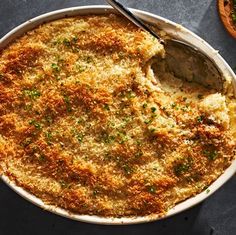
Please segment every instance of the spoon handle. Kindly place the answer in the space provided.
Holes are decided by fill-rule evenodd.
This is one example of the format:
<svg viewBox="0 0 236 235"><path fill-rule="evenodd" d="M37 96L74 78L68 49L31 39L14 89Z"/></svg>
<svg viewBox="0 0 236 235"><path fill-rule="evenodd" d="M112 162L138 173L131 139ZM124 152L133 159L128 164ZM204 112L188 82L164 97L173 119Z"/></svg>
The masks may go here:
<svg viewBox="0 0 236 235"><path fill-rule="evenodd" d="M163 43L163 40L152 30L138 18L127 8L117 1L115 0L106 0L113 8L117 10L122 14L124 15L131 21L136 25L149 33L160 41L160 43Z"/></svg>

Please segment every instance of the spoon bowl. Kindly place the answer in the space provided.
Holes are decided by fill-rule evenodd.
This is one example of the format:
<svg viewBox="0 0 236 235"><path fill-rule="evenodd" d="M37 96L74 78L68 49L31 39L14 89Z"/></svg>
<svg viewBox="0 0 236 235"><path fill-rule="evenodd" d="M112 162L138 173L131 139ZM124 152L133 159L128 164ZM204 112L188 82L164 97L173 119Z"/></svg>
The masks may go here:
<svg viewBox="0 0 236 235"><path fill-rule="evenodd" d="M106 0L112 7L118 11L136 25L146 31L159 40L159 42L165 46L166 54L165 62L167 67L169 71L174 73L178 77L191 82L195 82L200 84L206 87L219 91L223 91L223 83L222 74L219 70L215 63L206 55L193 46L183 41L178 40L174 39L169 39L165 40L163 39L140 19L132 13L129 9L124 6L119 2L115 0Z"/></svg>

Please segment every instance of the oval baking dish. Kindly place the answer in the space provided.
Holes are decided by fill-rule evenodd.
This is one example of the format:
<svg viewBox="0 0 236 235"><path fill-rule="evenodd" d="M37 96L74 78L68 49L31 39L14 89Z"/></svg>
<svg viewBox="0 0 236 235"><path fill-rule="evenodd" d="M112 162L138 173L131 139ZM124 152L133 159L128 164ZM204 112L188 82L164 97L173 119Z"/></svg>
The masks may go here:
<svg viewBox="0 0 236 235"><path fill-rule="evenodd" d="M152 25L155 25L173 37L190 43L213 59L217 66L224 76L230 78L233 82L234 92L236 95L236 79L235 75L230 67L220 55L217 51L212 48L209 44L189 30L173 22L166 19L147 12L134 9L131 9L135 14L143 20ZM16 192L27 200L44 209L62 216L72 219L85 222L100 224L130 224L147 222L159 219L159 216L151 216L135 217L111 218L95 216L74 214L58 207L47 205L41 200L28 192L11 181L7 176L3 175L1 179ZM28 31L33 29L41 24L65 17L81 15L114 13L115 12L111 7L105 6L87 6L83 7L77 7L59 10L44 14L26 22L11 31L0 40L0 51L10 43ZM231 164L220 177L209 186L206 193L206 190L197 195L178 204L173 208L169 210L165 216L160 218L165 218L174 215L193 206L207 198L224 184L236 171L236 160L233 160Z"/></svg>

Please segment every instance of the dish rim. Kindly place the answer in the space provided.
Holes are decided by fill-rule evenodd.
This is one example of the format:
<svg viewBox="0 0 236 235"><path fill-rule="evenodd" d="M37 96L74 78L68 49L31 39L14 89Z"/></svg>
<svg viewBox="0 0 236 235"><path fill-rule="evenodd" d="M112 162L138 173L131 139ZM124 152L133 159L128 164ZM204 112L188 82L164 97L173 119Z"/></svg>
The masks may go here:
<svg viewBox="0 0 236 235"><path fill-rule="evenodd" d="M227 182L236 172L236 160L233 160L230 166L226 169L222 175L218 178L209 186L207 191L205 190L195 196L177 204L172 208L162 217L155 215L148 216L128 217L117 218L96 216L94 215L81 215L72 213L58 207L44 204L42 200L18 186L5 175L0 176L1 179L12 189L21 196L30 202L42 208L43 209L58 215L71 219L89 223L108 225L135 224L149 222L169 217L186 210L201 202L207 198ZM191 31L176 23L163 17L144 11L131 8L129 9L137 15L137 16L149 23L157 25L157 27L164 28L165 31L172 36L189 42L194 45L200 50L212 58L219 68L225 77L230 77L233 82L234 93L236 94L236 76L225 60L220 56L218 52L211 47L208 43ZM0 39L0 50L6 47L10 43L26 32L33 29L41 24L66 17L91 14L91 15L102 14L116 13L112 7L105 5L92 5L88 6L82 6L66 8L50 12L40 15L25 22L14 28L8 33Z"/></svg>

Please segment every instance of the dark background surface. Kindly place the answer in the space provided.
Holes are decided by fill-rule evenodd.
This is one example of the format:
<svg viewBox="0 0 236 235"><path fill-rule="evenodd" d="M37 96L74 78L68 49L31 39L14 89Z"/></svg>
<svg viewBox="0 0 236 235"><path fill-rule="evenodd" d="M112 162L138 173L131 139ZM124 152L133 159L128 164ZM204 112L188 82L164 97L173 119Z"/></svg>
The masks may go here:
<svg viewBox="0 0 236 235"><path fill-rule="evenodd" d="M130 235L153 234L164 235L185 234L232 235L236 234L236 176L235 176L212 196L199 205L180 214L167 219L146 224L123 226L106 226L87 224L63 218L42 210L26 201L16 194L0 181L0 235L12 235L61 234L105 234L117 235L126 234ZM236 68L236 41L230 37L224 29L218 17L217 13L216 0L142 0L122 0L120 1L130 7L148 11L162 16L181 24L193 31L203 38L219 51L232 68ZM86 5L105 4L105 1L99 0L90 0L86 1L74 0L0 0L0 38L16 26L25 21L40 14L54 10L73 6Z"/></svg>

